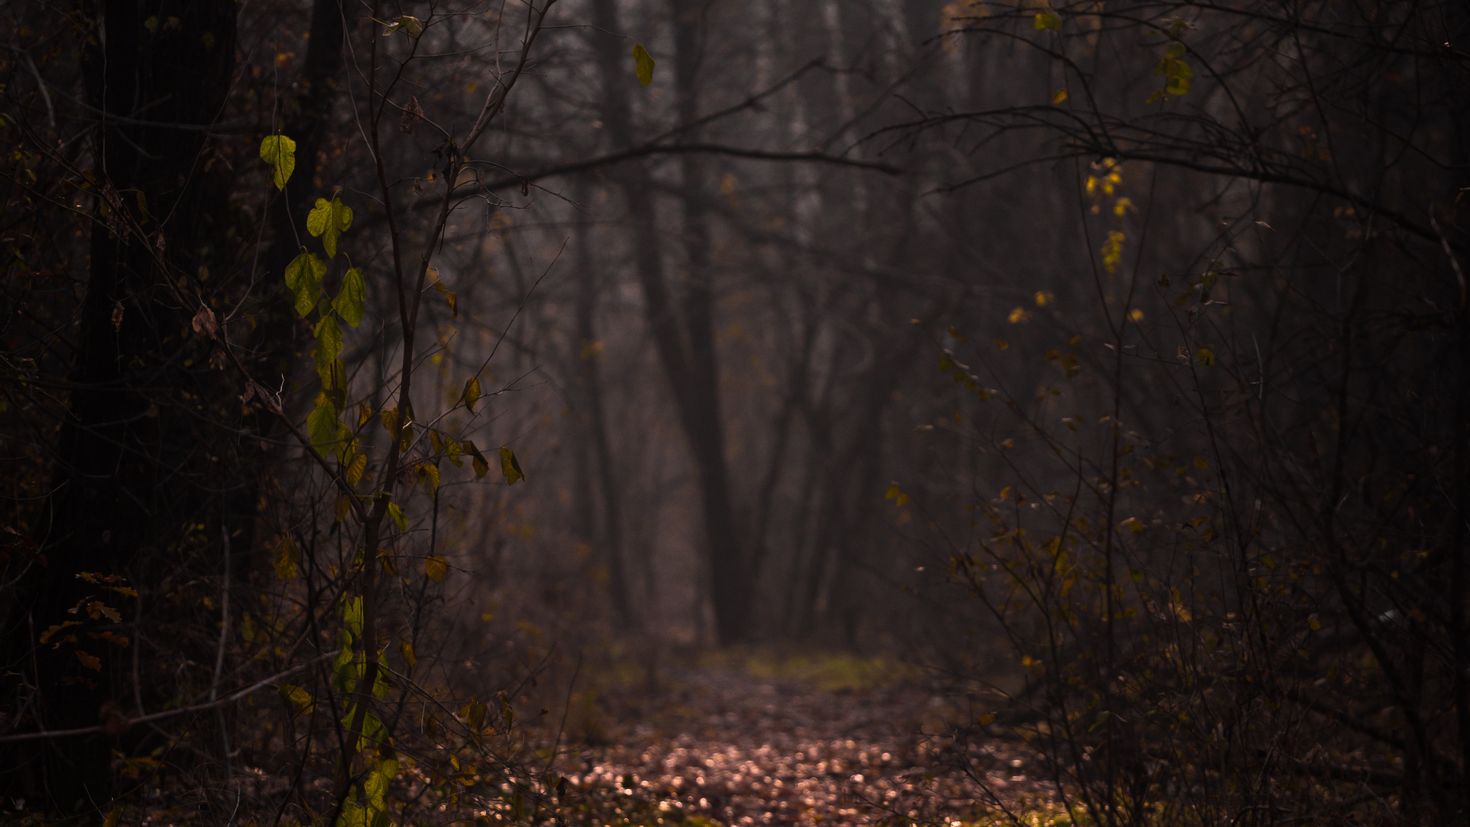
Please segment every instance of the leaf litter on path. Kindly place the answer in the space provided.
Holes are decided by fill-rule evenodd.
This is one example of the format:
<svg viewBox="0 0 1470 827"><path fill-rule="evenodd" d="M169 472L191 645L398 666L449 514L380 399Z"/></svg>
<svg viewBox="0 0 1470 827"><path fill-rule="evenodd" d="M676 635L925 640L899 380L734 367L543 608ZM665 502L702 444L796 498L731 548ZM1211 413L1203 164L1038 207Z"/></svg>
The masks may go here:
<svg viewBox="0 0 1470 827"><path fill-rule="evenodd" d="M606 803L591 824L645 823L746 825L937 824L954 826L974 824L984 816L985 793L971 774L980 773L985 786L1002 795L1034 796L1045 786L1026 774L1025 748L1015 744L964 746L945 731L943 702L913 682L861 681L864 685L842 686L843 681L801 680L779 671L726 661L669 671L658 691L626 689L604 699L614 719L605 726L602 745L583 745L564 750L561 771L574 788Z"/></svg>

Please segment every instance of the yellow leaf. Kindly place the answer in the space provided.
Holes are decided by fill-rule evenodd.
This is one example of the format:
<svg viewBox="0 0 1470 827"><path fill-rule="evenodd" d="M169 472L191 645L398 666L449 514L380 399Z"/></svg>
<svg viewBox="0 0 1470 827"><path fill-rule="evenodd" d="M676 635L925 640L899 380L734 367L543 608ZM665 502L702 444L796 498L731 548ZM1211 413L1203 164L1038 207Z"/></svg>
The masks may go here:
<svg viewBox="0 0 1470 827"><path fill-rule="evenodd" d="M419 18L408 15L403 15L388 23L383 33L386 37L400 31L405 33L411 38L417 39L423 32L426 25Z"/></svg>
<svg viewBox="0 0 1470 827"><path fill-rule="evenodd" d="M418 473L431 493L436 492L440 484L440 472L436 465L430 462L423 462L417 468Z"/></svg>
<svg viewBox="0 0 1470 827"><path fill-rule="evenodd" d="M1145 318L1145 314L1143 310L1138 308L1133 308L1128 315L1129 320L1135 323L1141 322Z"/></svg>
<svg viewBox="0 0 1470 827"><path fill-rule="evenodd" d="M122 618L119 612L107 605L98 601L93 600L88 602L87 607L87 614L94 620L99 620L105 618L115 624L122 622Z"/></svg>
<svg viewBox="0 0 1470 827"><path fill-rule="evenodd" d="M1068 100L1069 96L1068 90L1064 87L1054 93L1051 99L1051 103L1054 105L1060 105L1064 103Z"/></svg>
<svg viewBox="0 0 1470 827"><path fill-rule="evenodd" d="M68 628L81 625L81 621L69 620L58 624L53 625L43 631L39 638L39 642L44 645L48 643L58 634Z"/></svg>
<svg viewBox="0 0 1470 827"><path fill-rule="evenodd" d="M400 531L407 531L408 527L408 522L406 516L402 510L401 506L394 502L389 502L387 509L387 514Z"/></svg>
<svg viewBox="0 0 1470 827"><path fill-rule="evenodd" d="M334 195L330 201L324 198L317 198L314 207L309 211L306 222L306 228L311 236L321 238L329 258L334 258L337 251L337 243L341 234L351 227L354 216L353 210L344 204L338 196Z"/></svg>
<svg viewBox="0 0 1470 827"><path fill-rule="evenodd" d="M1033 300L1037 307L1044 307L1056 300L1054 294L1050 291L1043 291L1034 292Z"/></svg>
<svg viewBox="0 0 1470 827"><path fill-rule="evenodd" d="M1104 269L1109 273L1115 273L1122 259L1123 249L1123 243L1127 237L1120 231L1114 230L1109 232L1107 237L1101 249L1101 256Z"/></svg>
<svg viewBox="0 0 1470 827"><path fill-rule="evenodd" d="M644 46L640 43L636 43L633 48L632 53L635 63L635 74L640 84L645 87L652 84L655 66L655 62Z"/></svg>
<svg viewBox="0 0 1470 827"><path fill-rule="evenodd" d="M1060 15L1049 7L1036 12L1034 19L1034 27L1036 31L1060 31L1062 27L1063 21Z"/></svg>
<svg viewBox="0 0 1470 827"><path fill-rule="evenodd" d="M467 381L462 392L461 398L467 408L473 413L476 402L481 398L481 387L478 375L470 377Z"/></svg>
<svg viewBox="0 0 1470 827"><path fill-rule="evenodd" d="M1196 356L1200 363L1207 367L1212 366L1216 363L1216 355L1212 348L1206 344L1197 348Z"/></svg>
<svg viewBox="0 0 1470 827"><path fill-rule="evenodd" d="M359 452L355 452L351 461L348 465L345 471L345 476L349 485L356 486L361 480L365 471L367 463L367 458L366 454Z"/></svg>
<svg viewBox="0 0 1470 827"><path fill-rule="evenodd" d="M448 570L446 561L440 557L431 555L426 557L424 565L425 574L428 579L436 583L442 582L445 578Z"/></svg>
<svg viewBox="0 0 1470 827"><path fill-rule="evenodd" d="M93 655L84 651L76 650L75 655L83 667L95 672L100 672L102 667L100 659Z"/></svg>
<svg viewBox="0 0 1470 827"><path fill-rule="evenodd" d="M442 283L442 282L435 280L433 286L440 294L444 298L446 303L451 310L452 317L457 319L458 309L458 304L457 295ZM433 267L429 269L433 272Z"/></svg>
<svg viewBox="0 0 1470 827"><path fill-rule="evenodd" d="M400 653L406 665L411 668L416 667L417 660L415 650L410 642L405 641L400 644Z"/></svg>
<svg viewBox="0 0 1470 827"><path fill-rule="evenodd" d="M901 489L897 483L890 483L885 492L885 499L893 501L895 505L901 508L910 502L910 497L904 492Z"/></svg>
<svg viewBox="0 0 1470 827"><path fill-rule="evenodd" d="M507 484L513 485L517 482L525 479L525 475L514 452L507 446L501 446L499 454L501 469Z"/></svg>
<svg viewBox="0 0 1470 827"><path fill-rule="evenodd" d="M314 707L314 700L310 692L301 686L293 684L283 684L280 689L282 695L293 704L298 714L308 714Z"/></svg>
<svg viewBox="0 0 1470 827"><path fill-rule="evenodd" d="M1015 307L1009 314L1007 318L1008 322L1012 324L1021 324L1028 320L1028 313L1023 307Z"/></svg>
<svg viewBox="0 0 1470 827"><path fill-rule="evenodd" d="M274 571L280 580L292 580L299 576L299 567L298 562L300 558L299 551L289 534L279 534L274 543L275 549Z"/></svg>
<svg viewBox="0 0 1470 827"><path fill-rule="evenodd" d="M1175 588L1170 590L1170 608L1175 617L1182 622L1188 623L1192 621L1192 614L1186 606L1178 589Z"/></svg>
<svg viewBox="0 0 1470 827"><path fill-rule="evenodd" d="M277 134L263 137L259 150L259 157L271 166L273 184L279 190L283 190L294 171L295 161L296 141L286 136Z"/></svg>

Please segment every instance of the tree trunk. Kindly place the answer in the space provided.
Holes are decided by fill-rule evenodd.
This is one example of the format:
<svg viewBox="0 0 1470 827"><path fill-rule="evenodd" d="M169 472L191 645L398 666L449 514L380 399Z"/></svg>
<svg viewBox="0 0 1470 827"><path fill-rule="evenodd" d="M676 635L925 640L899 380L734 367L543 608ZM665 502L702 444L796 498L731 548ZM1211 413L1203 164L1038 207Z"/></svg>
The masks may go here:
<svg viewBox="0 0 1470 827"><path fill-rule="evenodd" d="M224 193L212 190L204 128L218 116L231 76L235 44L234 4L173 4L155 0L111 0L83 7L95 22L97 38L82 58L91 106L102 112L96 139L96 215L68 417L59 428L59 461L39 529L40 567L23 589L13 632L31 647L28 675L37 690L39 725L47 729L86 728L127 717L126 649L110 641L128 637L118 617L131 614L122 577L134 577L145 555L167 555L207 497L178 474L200 471L191 464L199 425L191 400L213 380L188 366L204 340L190 332L195 280L220 252L210 241L212 223L229 209ZM36 742L38 754L18 755L38 798L66 812L103 805L111 795L110 762L115 736L104 733ZM82 624L47 636L47 630L75 620Z"/></svg>
<svg viewBox="0 0 1470 827"><path fill-rule="evenodd" d="M588 542L600 541L608 570L610 596L616 624L621 631L631 630L635 624L629 580L623 554L620 487L617 479L603 396L595 319L598 286L595 282L596 263L591 248L590 232L583 231L577 235L577 249L579 282L576 300L576 334L572 356L578 367L581 383L581 400L585 407L581 414L589 440L580 452L595 469L597 480L594 486L590 467L579 481L587 501L582 512L590 530L585 532ZM579 185L577 203L588 203L586 187ZM594 510L602 514L598 532ZM595 509L592 502L594 487L598 501Z"/></svg>
<svg viewBox="0 0 1470 827"><path fill-rule="evenodd" d="M680 307L676 306L665 276L661 238L656 223L656 208L644 169L634 162L617 175L632 222L635 263L644 297L645 310L661 366L670 385L682 429L690 446L698 478L718 639L722 644L747 639L753 630L750 619L753 580L735 516L724 449L724 434L720 419L717 361L713 338L713 298L709 283L707 222L700 201L699 167L686 161L684 172L685 246L691 285ZM604 81L604 118L609 136L616 149L633 145L631 107L626 90L629 72L619 40L603 35L594 40ZM698 21L682 12L675 3L676 77L679 113L683 121L693 120ZM598 32L620 32L614 0L593 0L594 22Z"/></svg>

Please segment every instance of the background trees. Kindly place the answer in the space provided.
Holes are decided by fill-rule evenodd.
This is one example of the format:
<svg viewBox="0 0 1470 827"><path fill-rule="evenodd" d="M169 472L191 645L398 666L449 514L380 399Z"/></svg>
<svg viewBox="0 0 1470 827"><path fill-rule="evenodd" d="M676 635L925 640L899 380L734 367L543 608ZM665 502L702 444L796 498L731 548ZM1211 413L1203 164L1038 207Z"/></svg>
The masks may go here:
<svg viewBox="0 0 1470 827"><path fill-rule="evenodd" d="M1446 369L1463 342L1463 298L1458 275L1464 241L1454 226L1464 177L1454 86L1465 72L1464 55L1442 36L1459 24L1447 8L1167 4L1112 8L1077 6L968 16L958 29L977 42L1021 44L1047 68L1050 98L1031 104L987 97L968 110L917 117L899 132L964 129L979 142L1024 132L1045 135L1047 159L1072 160L1078 232L1096 252L1091 276L1037 294L1032 309L1019 302L1009 321L1054 314L1102 352L1057 348L1046 356L1076 380L1042 384L1020 412L1033 447L977 440L1004 485L977 501L991 534L976 547L959 544L952 561L1015 637L1027 680L1059 776L1077 782L1078 806L1099 822L1315 819L1325 810L1387 820L1453 820L1463 814L1461 607L1458 446L1464 435L1460 372ZM992 347L958 348L945 364L963 386L997 383L1011 400L1030 399L1034 385L995 363ZM1080 288L1093 287L1091 327L1068 311ZM986 157L968 179L983 182L1009 160ZM1394 796L1384 810L1363 800L1377 793ZM980 359L976 378L957 360ZM1186 803L1168 790L1197 790Z"/></svg>
<svg viewBox="0 0 1470 827"><path fill-rule="evenodd" d="M245 766L288 755L295 777L260 796L280 815L371 820L416 769L460 795L548 810L556 782L531 770L516 722L579 673L567 651L616 639L654 665L671 646L777 640L918 652L964 716L954 731L977 738L1025 738L1045 756L1070 816L1096 823L1459 819L1470 726L1466 679L1464 153L1465 14L1452 4L817 2L803 4L581 0L516 5L248 4L205 11L165 1L8 7L16 42L5 50L5 423L5 553L6 785L63 810L127 799L164 774L190 776L203 813L223 814Z"/></svg>

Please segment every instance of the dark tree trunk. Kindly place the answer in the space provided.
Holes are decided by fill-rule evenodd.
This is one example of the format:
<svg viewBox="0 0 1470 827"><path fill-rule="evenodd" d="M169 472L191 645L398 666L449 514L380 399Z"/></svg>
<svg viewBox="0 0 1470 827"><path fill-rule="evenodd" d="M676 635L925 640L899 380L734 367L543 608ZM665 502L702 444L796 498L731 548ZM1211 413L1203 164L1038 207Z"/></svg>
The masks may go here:
<svg viewBox="0 0 1470 827"><path fill-rule="evenodd" d="M684 301L689 353L689 373L677 382L687 400L683 405L685 425L698 468L712 582L711 591L718 637L723 644L750 638L754 629L752 615L755 579L743 526L737 524L725 451L725 437L721 417L718 357L713 335L714 295L709 257L710 242L701 163L694 154L685 154L681 160L684 241L689 288ZM702 50L702 7L677 0L669 0L674 23L676 110L680 124L693 123L697 117L698 73Z"/></svg>
<svg viewBox="0 0 1470 827"><path fill-rule="evenodd" d="M661 239L656 220L656 206L643 168L634 162L618 174L633 229L635 267L643 290L646 312L658 357L673 394L681 427L690 445L698 478L718 637L722 644L747 639L753 630L750 621L754 574L750 568L732 502L720 415L717 362L713 338L713 299L709 283L708 232L704 209L700 205L699 168L691 163L684 165L685 246L691 286L680 303L673 298L665 274ZM604 119L609 137L617 149L633 145L631 107L626 90L629 74L622 42L606 35L593 38L604 80ZM698 22L676 4L676 73L681 121L692 121ZM620 32L617 10L614 0L593 0L594 21L598 32Z"/></svg>
<svg viewBox="0 0 1470 827"><path fill-rule="evenodd" d="M68 417L60 426L57 470L39 527L40 564L22 590L11 632L30 649L26 672L36 689L36 723L49 730L90 727L123 721L134 706L125 673L127 629L118 619L131 613L124 578L135 579L147 556L167 554L204 495L180 492L200 427L185 406L199 388L213 380L196 369L209 344L189 328L198 304L197 281L219 251L208 242L213 219L228 211L224 193L214 190L204 127L217 119L230 81L235 45L235 7L225 3L173 3L162 0L112 0L83 6L97 34L83 56L89 103L101 113L96 136L96 211ZM111 796L110 759L115 736L106 732L35 742L35 753L12 755L36 797L65 812L102 806ZM60 633L46 631L70 622L80 623Z"/></svg>
<svg viewBox="0 0 1470 827"><path fill-rule="evenodd" d="M586 522L585 539L602 545L609 577L609 591L616 625L623 631L631 630L635 624L629 580L623 554L622 504L604 404L595 319L598 287L594 275L597 264L591 249L590 233L585 231L577 235L577 247L579 282L576 303L576 335L572 357L577 362L581 383L582 417L589 442L580 452L586 467L580 475L579 489L584 500L579 516ZM579 187L577 203L588 203L585 187ZM600 531L595 513L601 513Z"/></svg>

